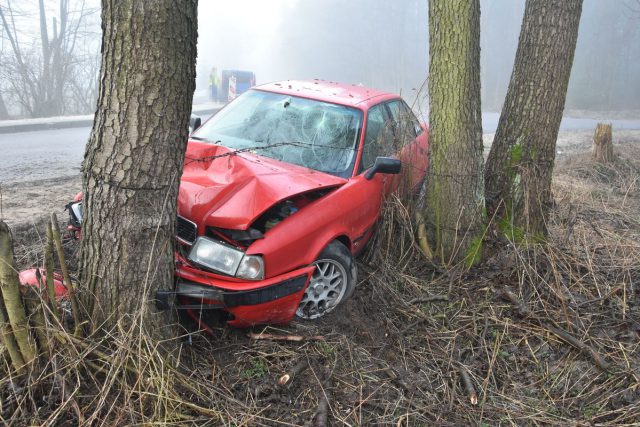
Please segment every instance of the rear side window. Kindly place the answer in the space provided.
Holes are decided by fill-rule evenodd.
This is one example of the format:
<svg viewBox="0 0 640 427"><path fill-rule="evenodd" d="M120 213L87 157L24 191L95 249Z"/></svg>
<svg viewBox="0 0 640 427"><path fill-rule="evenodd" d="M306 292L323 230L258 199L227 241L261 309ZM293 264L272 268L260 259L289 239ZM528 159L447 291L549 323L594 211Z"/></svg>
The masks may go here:
<svg viewBox="0 0 640 427"><path fill-rule="evenodd" d="M386 114L384 105L380 104L369 109L368 113L365 138L360 166L359 170L362 171L371 167L375 163L376 157L384 155L386 151L385 146L391 144L393 137Z"/></svg>

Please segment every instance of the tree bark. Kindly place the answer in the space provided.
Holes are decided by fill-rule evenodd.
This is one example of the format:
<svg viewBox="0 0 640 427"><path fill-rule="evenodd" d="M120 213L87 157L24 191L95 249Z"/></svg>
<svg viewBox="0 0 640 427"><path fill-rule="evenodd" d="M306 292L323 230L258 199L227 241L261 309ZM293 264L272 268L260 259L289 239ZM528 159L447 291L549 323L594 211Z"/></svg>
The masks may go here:
<svg viewBox="0 0 640 427"><path fill-rule="evenodd" d="M505 102L488 159L485 174L487 209L490 218L494 215L501 230L517 240L544 237L547 232L547 218L551 203L551 181L555 155L556 141L564 107L568 83L574 55L583 0L527 0L514 67Z"/></svg>
<svg viewBox="0 0 640 427"><path fill-rule="evenodd" d="M429 0L429 15L430 61L429 65L430 127L429 168L426 190L426 222L428 239L435 256L444 264L465 260L471 262L476 261L480 251L479 244L483 221L483 168L480 93L480 12L478 0Z"/></svg>
<svg viewBox="0 0 640 427"><path fill-rule="evenodd" d="M195 79L197 28L197 0L102 0L102 60L98 106L83 165L84 215L80 267L83 301L95 328L111 327L121 319L142 315L146 326L164 326L166 317L155 312L152 302L155 291L160 288L172 288L174 264L174 228L179 180L182 172Z"/></svg>
<svg viewBox="0 0 640 427"><path fill-rule="evenodd" d="M602 163L609 163L613 161L614 157L612 141L612 125L610 124L598 123L594 133L592 149L592 155L595 160Z"/></svg>

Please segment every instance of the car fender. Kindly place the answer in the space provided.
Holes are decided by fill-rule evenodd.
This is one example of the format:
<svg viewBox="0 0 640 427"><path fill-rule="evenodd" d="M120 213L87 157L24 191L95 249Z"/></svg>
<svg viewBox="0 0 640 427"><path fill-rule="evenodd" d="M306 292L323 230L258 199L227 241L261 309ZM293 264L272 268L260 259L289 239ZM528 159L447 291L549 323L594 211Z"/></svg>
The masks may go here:
<svg viewBox="0 0 640 427"><path fill-rule="evenodd" d="M265 277L271 277L314 262L322 250L332 241L346 239L349 243L349 250L355 254L365 244L373 225L379 217L384 179L383 175L378 175L370 181L361 176L350 179L348 183L306 206L282 221L272 229L265 233L264 238L256 241L247 250L247 254L259 254L263 256L265 264Z"/></svg>

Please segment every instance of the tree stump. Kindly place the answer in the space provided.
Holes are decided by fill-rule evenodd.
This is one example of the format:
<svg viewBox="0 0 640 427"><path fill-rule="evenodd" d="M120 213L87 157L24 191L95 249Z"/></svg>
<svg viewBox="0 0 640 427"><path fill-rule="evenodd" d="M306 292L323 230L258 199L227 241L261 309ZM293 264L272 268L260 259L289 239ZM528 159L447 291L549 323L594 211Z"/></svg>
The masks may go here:
<svg viewBox="0 0 640 427"><path fill-rule="evenodd" d="M593 139L592 151L592 155L595 160L602 163L607 163L612 162L614 158L612 140L612 124L598 123L596 127Z"/></svg>

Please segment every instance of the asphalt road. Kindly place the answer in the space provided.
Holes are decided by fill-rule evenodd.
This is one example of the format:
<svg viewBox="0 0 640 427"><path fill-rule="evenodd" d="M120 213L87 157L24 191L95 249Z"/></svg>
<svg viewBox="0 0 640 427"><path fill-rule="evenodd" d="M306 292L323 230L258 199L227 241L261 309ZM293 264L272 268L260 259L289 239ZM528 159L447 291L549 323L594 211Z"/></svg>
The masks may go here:
<svg viewBox="0 0 640 427"><path fill-rule="evenodd" d="M9 184L77 175L84 155L85 146L90 132L90 127L73 128L4 134L0 134L0 183ZM565 118L561 126L561 130L585 130L594 129L598 120ZM499 117L498 113L483 113L483 132L490 133L495 132ZM617 129L640 129L640 120L613 120L614 133Z"/></svg>
<svg viewBox="0 0 640 427"><path fill-rule="evenodd" d="M80 166L83 159L85 147L91 127L49 130L8 134L0 134L0 183L5 184L77 175L80 171Z"/></svg>
<svg viewBox="0 0 640 427"><path fill-rule="evenodd" d="M79 127L62 129L0 134L0 184L10 184L78 175L91 129L91 127ZM209 115L201 115L204 121Z"/></svg>

